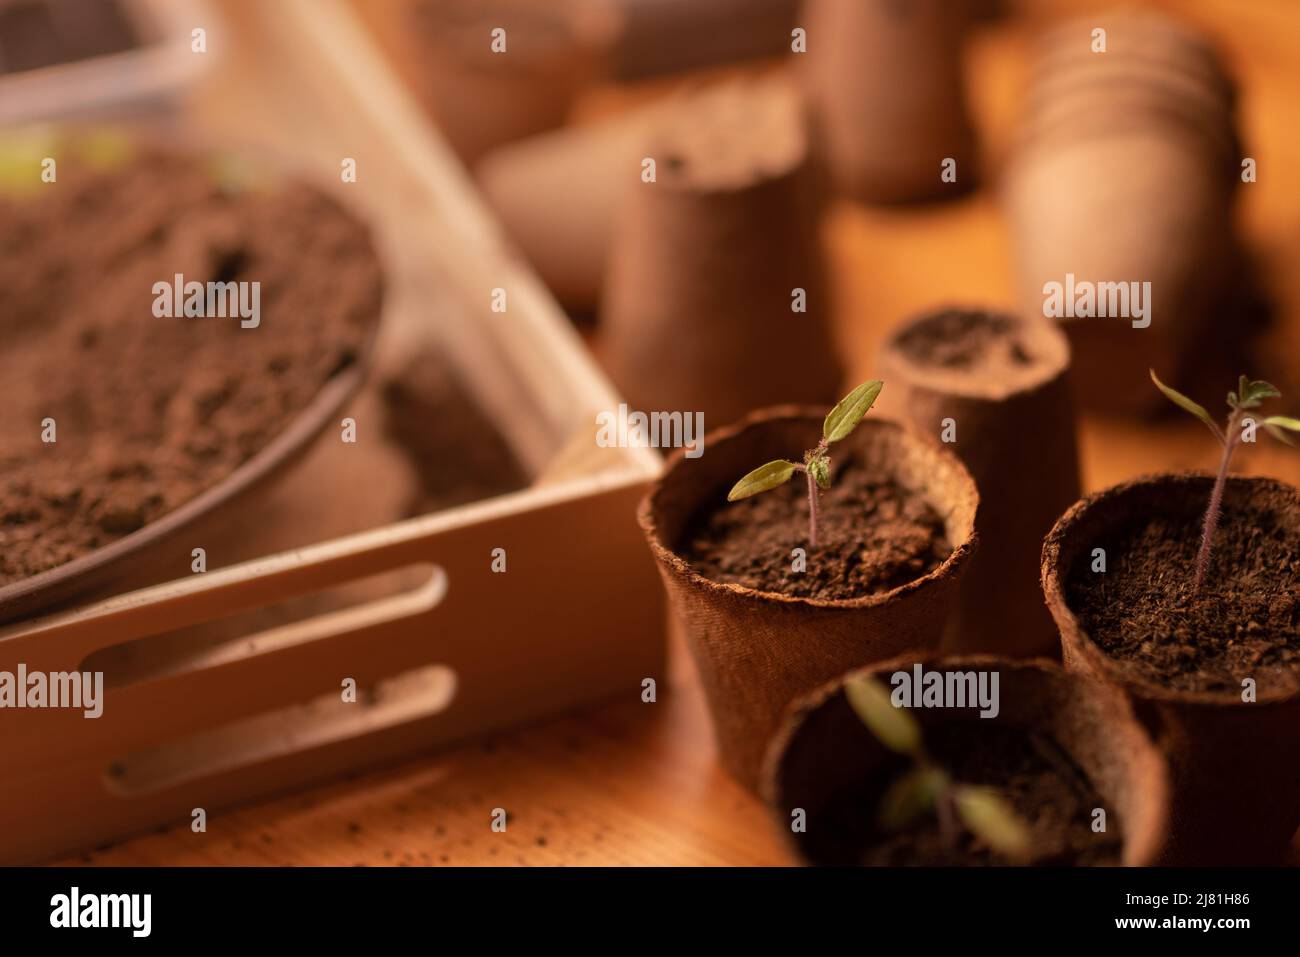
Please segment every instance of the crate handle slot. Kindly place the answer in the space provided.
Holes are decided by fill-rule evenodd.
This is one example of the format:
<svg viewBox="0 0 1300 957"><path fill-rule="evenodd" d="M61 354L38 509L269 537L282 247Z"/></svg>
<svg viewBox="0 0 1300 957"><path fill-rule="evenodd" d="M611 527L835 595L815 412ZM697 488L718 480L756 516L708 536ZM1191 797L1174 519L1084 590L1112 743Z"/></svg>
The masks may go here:
<svg viewBox="0 0 1300 957"><path fill-rule="evenodd" d="M103 673L106 689L116 690L180 674L220 666L366 628L378 626L424 614L441 602L447 591L447 575L442 567L429 563L413 563L279 602L267 603L201 623L101 648L84 657L77 671Z"/></svg>
<svg viewBox="0 0 1300 957"><path fill-rule="evenodd" d="M128 798L154 793L203 777L234 771L361 735L374 733L437 715L448 708L456 696L458 685L456 672L444 664L422 666L379 680L368 688L358 689L356 702L344 702L341 691L330 691L305 703L278 708L149 749L138 751L110 762L104 772L104 785L113 796Z"/></svg>

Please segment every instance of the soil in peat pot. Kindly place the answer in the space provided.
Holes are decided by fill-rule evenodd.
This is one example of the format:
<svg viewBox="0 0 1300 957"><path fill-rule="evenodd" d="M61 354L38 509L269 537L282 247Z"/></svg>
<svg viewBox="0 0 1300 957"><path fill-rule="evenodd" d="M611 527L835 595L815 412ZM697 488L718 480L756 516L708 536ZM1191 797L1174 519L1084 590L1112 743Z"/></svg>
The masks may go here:
<svg viewBox="0 0 1300 957"><path fill-rule="evenodd" d="M951 722L927 732L926 741L931 758L961 784L994 788L1009 803L1031 832L1034 865L1077 866L1119 864L1124 838L1118 821L1109 821L1105 833L1091 831L1092 809L1106 805L1087 776L1051 738L1041 733L978 721ZM954 866L1003 865L1012 863L979 843L963 829L949 844L942 832L937 815L926 814L910 827L895 833L881 832L873 818L888 785L910 765L897 757L886 772L872 780L878 787L872 794L849 794L818 814L818 826L844 835L845 846L860 854L859 863L870 866Z"/></svg>
<svg viewBox="0 0 1300 957"><path fill-rule="evenodd" d="M952 309L939 312L912 326L897 338L897 347L917 365L931 366L957 371L976 371L992 375L1000 371L1020 370L1035 362L1029 347L1017 334L1019 325L1008 317L994 313L965 309Z"/></svg>
<svg viewBox="0 0 1300 957"><path fill-rule="evenodd" d="M0 75L120 53L135 47L138 42L135 32L118 0L0 0Z"/></svg>
<svg viewBox="0 0 1300 957"><path fill-rule="evenodd" d="M1080 561L1065 585L1067 603L1092 641L1137 675L1175 690L1240 694L1242 677L1254 677L1261 692L1300 687L1300 539L1286 530L1272 511L1229 496L1225 502L1205 582L1198 591L1194 586L1195 557L1201 540L1202 514L1153 516L1107 544L1107 573L1093 573L1089 563Z"/></svg>
<svg viewBox="0 0 1300 957"><path fill-rule="evenodd" d="M806 571L792 572L792 548L807 547L808 529L807 485L803 474L771 491L735 502L703 508L687 525L677 552L702 576L714 582L736 584L795 597L840 601L885 592L914 580L937 568L952 552L941 517L925 500L888 480L878 480L851 450L832 463L832 484L819 498L819 548L808 555Z"/></svg>
<svg viewBox="0 0 1300 957"><path fill-rule="evenodd" d="M278 435L336 373L356 360L379 316L383 275L366 227L324 194L287 180L270 188L224 189L212 165L196 158L145 150L116 165L68 152L59 162L57 188L46 184L15 198L0 196L0 369L7 411L0 418L0 585L51 569L135 531L224 479ZM154 316L155 282L172 282L177 273L187 282L260 282L260 326L244 328L239 317L170 318ZM43 420L55 420L56 442L43 442Z"/></svg>

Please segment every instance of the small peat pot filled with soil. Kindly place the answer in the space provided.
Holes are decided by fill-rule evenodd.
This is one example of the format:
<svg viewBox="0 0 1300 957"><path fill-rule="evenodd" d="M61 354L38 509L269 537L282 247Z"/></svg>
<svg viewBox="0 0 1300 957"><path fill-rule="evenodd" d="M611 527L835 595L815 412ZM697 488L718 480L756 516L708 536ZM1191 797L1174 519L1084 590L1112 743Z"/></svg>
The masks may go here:
<svg viewBox="0 0 1300 957"><path fill-rule="evenodd" d="M953 629L954 652L985 652L1016 655L1057 655L1059 646L1056 630L1042 602L1038 579L1042 540L1063 511L1080 496L1075 420L1068 376L1070 357L1068 341L1060 330L1042 318L977 308L943 307L908 320L882 345L880 370L891 386L893 406L916 428L948 445L969 469L980 492L979 553L963 579L958 628Z"/></svg>
<svg viewBox="0 0 1300 957"><path fill-rule="evenodd" d="M1169 862L1192 864L1269 864L1281 859L1300 820L1300 490L1275 480L1228 476L1232 451L1258 427L1275 432L1300 429L1300 420L1254 412L1264 399L1277 396L1271 385L1244 379L1229 396L1230 414L1222 430L1201 406L1161 384L1162 391L1207 424L1224 445L1219 475L1185 472L1147 477L1106 489L1079 502L1063 516L1044 543L1042 577L1047 603L1060 629L1066 667L1120 684L1143 706L1169 756L1175 786Z"/></svg>
<svg viewBox="0 0 1300 957"><path fill-rule="evenodd" d="M973 655L893 659L837 678L793 704L770 749L764 769L764 791L778 824L803 862L816 865L933 866L1035 865L1044 866L1153 865L1166 834L1168 787L1166 763L1119 690L1084 677L1069 675L1054 663Z"/></svg>
<svg viewBox="0 0 1300 957"><path fill-rule="evenodd" d="M756 788L763 751L789 701L851 668L910 650L936 647L956 601L959 580L975 547L974 522L978 497L971 478L954 454L895 423L861 418L881 383L866 383L825 416L814 409L786 406L754 413L732 426L707 434L703 455L693 458L679 452L639 507L639 518L705 687L722 765L748 787ZM802 463L776 458L808 450Z"/></svg>
<svg viewBox="0 0 1300 957"><path fill-rule="evenodd" d="M0 369L10 409L0 422L0 617L12 617L91 590L176 578L191 570L191 546L170 537L258 484L307 447L361 383L379 321L384 276L367 226L325 192L250 159L165 148L106 129L44 139L37 134L0 145Z"/></svg>
<svg viewBox="0 0 1300 957"><path fill-rule="evenodd" d="M1119 683L1148 710L1171 761L1175 788L1170 862L1192 864L1277 862L1300 821L1300 492L1278 481L1230 476L1224 484L1219 529L1205 582L1196 587L1195 570L1205 510L1216 479L1208 474L1178 473L1135 480L1098 493L1071 507L1048 537L1043 552L1043 587L1060 630L1066 667Z"/></svg>

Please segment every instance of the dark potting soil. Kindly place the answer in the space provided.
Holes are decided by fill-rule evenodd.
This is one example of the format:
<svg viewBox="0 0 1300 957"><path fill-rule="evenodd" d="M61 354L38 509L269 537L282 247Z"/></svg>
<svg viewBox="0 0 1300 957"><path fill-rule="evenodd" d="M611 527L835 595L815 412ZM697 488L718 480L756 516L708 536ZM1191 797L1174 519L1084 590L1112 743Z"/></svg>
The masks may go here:
<svg viewBox="0 0 1300 957"><path fill-rule="evenodd" d="M325 195L307 186L285 182L265 191L221 188L204 161L147 151L110 168L66 153L59 161L57 184L39 184L18 199L0 198L0 374L7 409L0 419L0 585L51 569L133 532L221 481L281 433L332 376L356 360L379 315L383 275L366 227ZM239 318L156 318L154 283L172 283L176 273L191 281L260 282L260 326L244 329ZM42 441L45 419L54 419L56 442Z"/></svg>
<svg viewBox="0 0 1300 957"><path fill-rule="evenodd" d="M1243 678L1254 678L1259 692L1300 686L1300 539L1288 532L1271 510L1230 498L1225 502L1205 582L1199 592L1194 586L1194 565L1201 538L1202 515L1156 516L1106 544L1107 572L1093 574L1090 563L1080 562L1065 585L1067 603L1090 638L1110 655L1150 681L1181 690L1241 693Z"/></svg>
<svg viewBox="0 0 1300 957"><path fill-rule="evenodd" d="M409 514L420 514L514 491L529 485L529 476L498 430L468 392L443 354L431 348L418 351L383 388L387 431L413 463L421 484L417 499L409 505Z"/></svg>
<svg viewBox="0 0 1300 957"><path fill-rule="evenodd" d="M808 510L806 478L801 474L776 489L729 504L722 495L718 503L704 508L688 525L677 550L696 571L713 582L737 584L796 597L839 600L885 592L928 574L952 553L940 515L920 497L870 473L852 452L833 462L832 487L821 492L819 503L819 548L808 551L806 571L792 572L792 549L808 546Z"/></svg>
<svg viewBox="0 0 1300 957"><path fill-rule="evenodd" d="M998 368L1024 367L1035 361L1019 333L1019 324L1013 319L997 313L966 309L950 309L939 311L912 325L898 337L897 343L902 352L918 364L936 366L956 371L975 370L992 372Z"/></svg>
<svg viewBox="0 0 1300 957"><path fill-rule="evenodd" d="M122 52L138 45L136 33L117 0L0 0L0 74L17 72Z"/></svg>
<svg viewBox="0 0 1300 957"><path fill-rule="evenodd" d="M1009 803L1032 834L1033 865L1079 866L1119 864L1122 848L1122 826L1097 792L1088 777L1051 738L1040 733L997 725L995 719L951 722L926 735L931 758L960 784L993 788ZM850 846L863 848L861 863L876 866L969 866L1010 864L1009 860L997 854L961 828L951 841L944 836L936 814L925 814L908 828L893 834L879 830L874 817L883 795L894 776L882 775L876 792L837 805L819 816L818 827L843 829ZM1107 809L1107 831L1092 832L1093 809ZM900 758L893 772L902 773L909 765Z"/></svg>

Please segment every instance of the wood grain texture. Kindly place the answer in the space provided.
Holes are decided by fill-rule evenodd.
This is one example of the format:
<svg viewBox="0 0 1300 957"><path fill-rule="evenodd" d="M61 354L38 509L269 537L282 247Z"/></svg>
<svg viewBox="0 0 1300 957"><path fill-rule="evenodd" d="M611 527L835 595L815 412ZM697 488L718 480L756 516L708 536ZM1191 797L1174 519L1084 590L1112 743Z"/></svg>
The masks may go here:
<svg viewBox="0 0 1300 957"><path fill-rule="evenodd" d="M779 864L789 860L765 811L716 768L701 694L679 644L674 642L668 691L652 706L633 698L590 712L407 762L397 767L211 818L206 835L175 827L91 854L85 860L99 864ZM1245 141L1259 164L1259 182L1242 188L1240 218L1255 263L1276 303L1278 319L1253 349L1261 364L1251 374L1277 377L1291 409L1300 408L1300 285L1292 265L1300 259L1300 193L1292 172L1300 166L1300 131L1294 123L1294 104L1300 100L1300 12L1290 0L1190 0L1163 4L1206 26L1224 46L1242 85ZM823 227L833 258L840 345L855 377L874 372L875 349L888 329L914 311L944 301L1008 304L1013 301L1008 244L993 191L983 188L959 203L898 211L838 206ZM977 36L969 65L975 114L986 160L995 169L1014 129L1033 17L1104 8L1109 3L1053 2L1024 3L1023 17L988 26ZM1212 465L1216 454L1198 423L1173 416L1153 424L1085 419L1081 439L1085 489L1096 489L1147 471ZM1300 452L1263 444L1238 458L1237 469L1300 483ZM616 110L647 95L640 89L603 90L587 104L586 116ZM510 815L506 834L489 829L492 808L505 807ZM1207 399L1228 387L1212 381L1206 386ZM888 389L879 408L888 415Z"/></svg>

